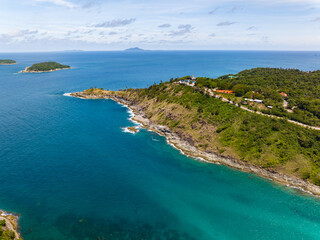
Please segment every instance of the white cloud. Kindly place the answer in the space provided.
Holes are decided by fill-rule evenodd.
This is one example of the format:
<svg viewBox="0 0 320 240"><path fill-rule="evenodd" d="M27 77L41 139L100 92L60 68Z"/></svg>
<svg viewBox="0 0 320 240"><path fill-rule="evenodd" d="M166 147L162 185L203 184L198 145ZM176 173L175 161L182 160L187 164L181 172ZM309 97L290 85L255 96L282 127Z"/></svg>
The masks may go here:
<svg viewBox="0 0 320 240"><path fill-rule="evenodd" d="M227 26L235 24L235 22L234 22L224 21L226 22L221 22L216 25L218 26Z"/></svg>
<svg viewBox="0 0 320 240"><path fill-rule="evenodd" d="M164 49L168 48L174 49L177 43L177 49L210 49L214 48L231 49L239 48L258 49L311 49L318 50L320 39L318 28L320 21L320 0L175 0L150 1L132 0L13 0L8 1L0 0L1 4L0 13L2 17L0 23L2 27L0 31L0 48L9 51L9 45L15 52L15 46L19 45L21 49L30 50L38 50L36 43L43 44L43 49L62 49L65 45L57 46L68 42L72 48L72 42L86 49L95 46L100 49L112 49L118 42L127 43L145 41L145 45L134 44L140 47L149 46L161 42ZM291 45L284 44L289 41ZM46 40L51 45L45 44ZM193 43L188 42L189 38ZM10 16L15 16L14 20Z"/></svg>
<svg viewBox="0 0 320 240"><path fill-rule="evenodd" d="M212 15L215 14L219 9L219 7L217 7L215 8L208 13Z"/></svg>
<svg viewBox="0 0 320 240"><path fill-rule="evenodd" d="M193 27L189 24L182 25L184 24L178 26L178 28L180 30L175 31L171 31L169 35L170 36L174 37L175 36L182 36L186 34L191 33L192 28Z"/></svg>
<svg viewBox="0 0 320 240"><path fill-rule="evenodd" d="M37 34L38 32L38 30L32 30L27 29L23 30L15 30L5 34L1 34L0 37L0 41L7 41L9 42L14 39L28 36Z"/></svg>
<svg viewBox="0 0 320 240"><path fill-rule="evenodd" d="M101 5L99 4L101 3L96 0L89 0L89 1L85 3L82 7L86 9L88 9L98 5Z"/></svg>
<svg viewBox="0 0 320 240"><path fill-rule="evenodd" d="M259 29L255 26L251 26L246 29L246 30L251 31L249 30L254 31L258 30Z"/></svg>
<svg viewBox="0 0 320 240"><path fill-rule="evenodd" d="M167 28L171 27L171 24L165 23L167 24L162 24L157 27L161 28Z"/></svg>
<svg viewBox="0 0 320 240"><path fill-rule="evenodd" d="M110 21L105 22L93 25L93 27L110 28L119 27L123 26L128 25L136 21L136 19L132 18L130 19L117 19Z"/></svg>
<svg viewBox="0 0 320 240"><path fill-rule="evenodd" d="M37 2L42 2L51 3L57 5L66 7L71 8L75 8L76 6L76 5L66 0L34 0Z"/></svg>

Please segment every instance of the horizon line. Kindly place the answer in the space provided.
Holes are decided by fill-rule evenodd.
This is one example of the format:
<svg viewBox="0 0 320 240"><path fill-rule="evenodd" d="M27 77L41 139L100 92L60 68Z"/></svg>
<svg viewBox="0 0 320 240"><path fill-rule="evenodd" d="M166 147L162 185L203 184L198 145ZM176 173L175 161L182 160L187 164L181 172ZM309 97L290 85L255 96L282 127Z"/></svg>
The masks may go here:
<svg viewBox="0 0 320 240"><path fill-rule="evenodd" d="M260 52L310 52L320 52L320 50L282 50L262 49L258 49L254 50L250 49L168 49L164 50L150 49L143 49L136 51L125 51L128 49L123 49L119 50L62 50L42 51L17 51L11 52L13 51L4 52L6 51L1 51L0 54L9 53L44 53L65 52L71 52L69 53L76 52L129 52L134 53L149 52L154 51L152 52L159 51L157 52L166 51L240 51L246 51L255 52L253 51Z"/></svg>

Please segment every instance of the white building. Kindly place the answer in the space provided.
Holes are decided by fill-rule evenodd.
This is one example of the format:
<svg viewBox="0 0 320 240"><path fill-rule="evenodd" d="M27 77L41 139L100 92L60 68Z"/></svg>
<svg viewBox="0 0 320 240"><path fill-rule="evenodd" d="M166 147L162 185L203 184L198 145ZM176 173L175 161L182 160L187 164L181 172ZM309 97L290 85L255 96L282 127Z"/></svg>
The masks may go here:
<svg viewBox="0 0 320 240"><path fill-rule="evenodd" d="M253 101L257 103L263 103L263 100L257 99L252 99L244 98L244 100L248 101L253 102Z"/></svg>

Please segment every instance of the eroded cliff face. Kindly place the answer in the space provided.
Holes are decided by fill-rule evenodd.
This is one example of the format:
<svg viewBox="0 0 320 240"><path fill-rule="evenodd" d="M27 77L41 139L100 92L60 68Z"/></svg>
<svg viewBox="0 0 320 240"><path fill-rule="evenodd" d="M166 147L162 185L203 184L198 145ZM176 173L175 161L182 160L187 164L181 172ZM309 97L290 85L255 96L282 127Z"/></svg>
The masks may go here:
<svg viewBox="0 0 320 240"><path fill-rule="evenodd" d="M106 99L110 98L127 105L149 120L153 125L162 125L166 126L183 140L196 147L206 152L219 154L223 152L223 155L229 157L238 157L233 151L222 146L217 137L216 131L217 127L210 124L205 120L198 117L198 112L194 109L187 109L179 104L163 102L156 99L141 98L136 91L114 91L96 90L91 92L83 92L73 93L72 96L88 99Z"/></svg>

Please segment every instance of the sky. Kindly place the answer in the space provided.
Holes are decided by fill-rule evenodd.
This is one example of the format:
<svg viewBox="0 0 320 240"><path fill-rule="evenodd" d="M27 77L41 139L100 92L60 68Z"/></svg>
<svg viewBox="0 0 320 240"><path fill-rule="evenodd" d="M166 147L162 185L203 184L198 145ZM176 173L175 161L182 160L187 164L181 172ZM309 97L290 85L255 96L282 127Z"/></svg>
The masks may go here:
<svg viewBox="0 0 320 240"><path fill-rule="evenodd" d="M79 50L97 51L102 50L122 50L127 48L136 47L153 50L320 50L320 0L177 0L45 0L0 0L0 52L27 52L50 51Z"/></svg>

